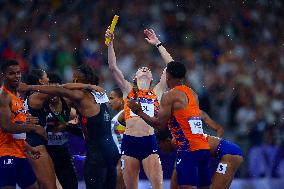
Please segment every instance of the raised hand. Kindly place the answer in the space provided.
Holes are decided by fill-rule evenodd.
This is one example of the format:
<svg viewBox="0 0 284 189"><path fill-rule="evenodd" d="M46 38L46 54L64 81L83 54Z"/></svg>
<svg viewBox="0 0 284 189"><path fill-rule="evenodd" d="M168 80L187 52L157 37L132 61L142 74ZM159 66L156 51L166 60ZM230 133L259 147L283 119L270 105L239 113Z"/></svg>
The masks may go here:
<svg viewBox="0 0 284 189"><path fill-rule="evenodd" d="M132 111L134 113L137 115L138 115L138 113L142 111L142 108L140 102L138 102L135 100L129 100L128 102L128 106Z"/></svg>
<svg viewBox="0 0 284 189"><path fill-rule="evenodd" d="M105 36L105 38L109 37L110 38L110 42L107 44L105 45L109 46L113 45L114 34L110 32L110 25L106 31Z"/></svg>
<svg viewBox="0 0 284 189"><path fill-rule="evenodd" d="M145 28L144 33L146 36L145 40L149 43L156 46L156 45L160 43L160 42L153 29L146 29Z"/></svg>

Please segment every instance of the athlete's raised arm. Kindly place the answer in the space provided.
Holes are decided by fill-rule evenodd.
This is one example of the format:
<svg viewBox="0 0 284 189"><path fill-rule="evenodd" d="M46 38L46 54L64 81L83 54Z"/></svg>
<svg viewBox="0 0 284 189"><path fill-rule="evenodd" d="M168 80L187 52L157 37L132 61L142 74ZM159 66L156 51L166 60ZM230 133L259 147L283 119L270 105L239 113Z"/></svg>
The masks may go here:
<svg viewBox="0 0 284 189"><path fill-rule="evenodd" d="M153 117L148 116L147 114L143 112L141 105L142 104L135 102L137 101L132 100L128 102L128 105L133 112L137 115L141 117L145 122L153 127L161 129L167 127L167 123L170 118L172 110L173 99L170 91L166 93L164 93L161 99L160 106L160 108L157 116Z"/></svg>
<svg viewBox="0 0 284 189"><path fill-rule="evenodd" d="M108 37L110 37L111 40L109 44L108 45L108 62L110 70L116 82L119 86L123 92L124 94L128 94L131 90L132 89L132 85L125 79L123 74L120 69L119 69L117 65L115 53L114 49L113 44L114 35L109 32L109 28L106 32L105 36Z"/></svg>
<svg viewBox="0 0 284 189"><path fill-rule="evenodd" d="M201 110L201 116L203 121L211 128L215 131L216 131L217 137L222 137L224 135L224 131L223 127L213 120L211 119L209 115L205 112Z"/></svg>
<svg viewBox="0 0 284 189"><path fill-rule="evenodd" d="M166 65L170 62L174 61L172 57L165 48L162 44L161 42L156 35L153 29L146 29L145 28L144 33L146 36L145 40L150 44L156 46L162 58ZM159 82L154 88L154 89L156 93L159 97L159 101L161 97L163 92L165 92L167 88L166 81L166 69L164 69Z"/></svg>

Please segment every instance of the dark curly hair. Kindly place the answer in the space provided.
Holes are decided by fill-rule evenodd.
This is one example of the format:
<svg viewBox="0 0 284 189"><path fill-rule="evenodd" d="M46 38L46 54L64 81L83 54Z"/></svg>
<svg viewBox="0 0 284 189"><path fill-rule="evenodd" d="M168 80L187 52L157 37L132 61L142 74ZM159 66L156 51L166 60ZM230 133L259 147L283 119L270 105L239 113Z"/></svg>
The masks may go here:
<svg viewBox="0 0 284 189"><path fill-rule="evenodd" d="M176 61L173 61L167 64L167 70L166 68L167 73L169 73L173 78L177 79L181 79L185 78L186 74L186 68L184 64L180 62Z"/></svg>
<svg viewBox="0 0 284 189"><path fill-rule="evenodd" d="M34 69L27 75L26 80L25 78L27 84L32 85L37 85L41 84L39 82L39 80L43 78L45 71L40 69Z"/></svg>
<svg viewBox="0 0 284 189"><path fill-rule="evenodd" d="M99 83L99 77L96 75L91 67L85 64L83 64L79 66L75 69L78 71L83 74L84 78L84 82L87 83L95 85L98 85Z"/></svg>
<svg viewBox="0 0 284 189"><path fill-rule="evenodd" d="M2 64L1 67L1 72L3 72L3 73L7 71L8 67L18 65L20 64L15 60L6 60L1 63Z"/></svg>

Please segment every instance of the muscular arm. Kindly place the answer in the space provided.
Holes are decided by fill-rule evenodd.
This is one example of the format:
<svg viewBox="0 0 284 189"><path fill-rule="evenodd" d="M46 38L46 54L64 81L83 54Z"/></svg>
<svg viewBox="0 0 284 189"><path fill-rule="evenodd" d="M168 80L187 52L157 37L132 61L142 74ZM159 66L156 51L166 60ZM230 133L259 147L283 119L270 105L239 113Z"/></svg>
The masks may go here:
<svg viewBox="0 0 284 189"><path fill-rule="evenodd" d="M216 131L217 138L218 137L222 137L224 134L224 130L218 123L211 119L207 113L201 110L201 116L203 120L209 127L215 131Z"/></svg>
<svg viewBox="0 0 284 189"><path fill-rule="evenodd" d="M103 88L96 85L87 84L81 83L69 83L61 85L63 87L70 90L78 90L87 89L94 90L100 92L104 92L104 89Z"/></svg>
<svg viewBox="0 0 284 189"><path fill-rule="evenodd" d="M145 28L144 33L147 37L146 40L149 44L157 46L157 45L161 43L154 31L155 30L150 29L146 29ZM155 87L154 89L156 93L157 93L161 96L164 91L165 93L166 87L167 89L166 80L166 69L164 69L159 82ZM163 45L159 45L158 50L162 58L166 65L170 62L173 61L174 61L172 57L168 52Z"/></svg>
<svg viewBox="0 0 284 189"><path fill-rule="evenodd" d="M57 96L62 96L75 101L80 100L84 97L84 93L83 91L75 90L70 90L63 87L58 86L40 85L31 85L26 87L28 88L24 90L33 91L37 91L41 93L44 93Z"/></svg>
<svg viewBox="0 0 284 189"><path fill-rule="evenodd" d="M162 129L167 126L167 123L171 115L172 106L173 100L170 94L171 93L165 93L162 97L160 105L160 109L157 116L155 117L151 117L144 113L140 107L140 109L136 114L142 118L145 122L153 127L155 127L161 129Z"/></svg>
<svg viewBox="0 0 284 189"><path fill-rule="evenodd" d="M16 134L27 132L35 131L37 126L36 126L33 124L24 124L18 125L16 124L12 125L10 120L11 114L11 110L10 105L11 101L9 97L2 93L0 96L0 107L1 111L0 116L0 128L5 132Z"/></svg>

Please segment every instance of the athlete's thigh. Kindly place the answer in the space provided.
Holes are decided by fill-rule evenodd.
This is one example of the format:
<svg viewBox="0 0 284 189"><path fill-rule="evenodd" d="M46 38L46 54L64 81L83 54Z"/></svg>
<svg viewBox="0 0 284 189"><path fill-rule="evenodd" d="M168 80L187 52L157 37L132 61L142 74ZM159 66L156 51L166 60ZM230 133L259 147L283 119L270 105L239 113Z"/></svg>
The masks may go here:
<svg viewBox="0 0 284 189"><path fill-rule="evenodd" d="M174 167L171 178L170 187L170 189L178 189L177 177L176 168Z"/></svg>
<svg viewBox="0 0 284 189"><path fill-rule="evenodd" d="M125 189L125 186L122 173L121 160L121 158L118 163L116 168L117 172L117 180L116 189Z"/></svg>
<svg viewBox="0 0 284 189"><path fill-rule="evenodd" d="M142 161L143 168L146 175L150 181L151 182L152 182L156 181L161 183L163 179L163 174L161 162L158 154L152 154L150 155Z"/></svg>
<svg viewBox="0 0 284 189"><path fill-rule="evenodd" d="M129 156L123 155L121 158L121 167L123 175L124 183L125 181L126 188L132 188L134 189L138 187L138 180L139 176L140 164L139 160L135 158Z"/></svg>
<svg viewBox="0 0 284 189"><path fill-rule="evenodd" d="M34 171L40 186L43 185L51 187L56 187L56 177L55 172L52 161L44 145L39 145L41 146L34 147L36 148L40 151L41 155L39 159L33 159L31 158L29 159Z"/></svg>
<svg viewBox="0 0 284 189"><path fill-rule="evenodd" d="M235 155L224 155L219 163L215 173L214 174L212 180L212 184L211 189L228 189L230 186L235 174L243 160L241 156Z"/></svg>

